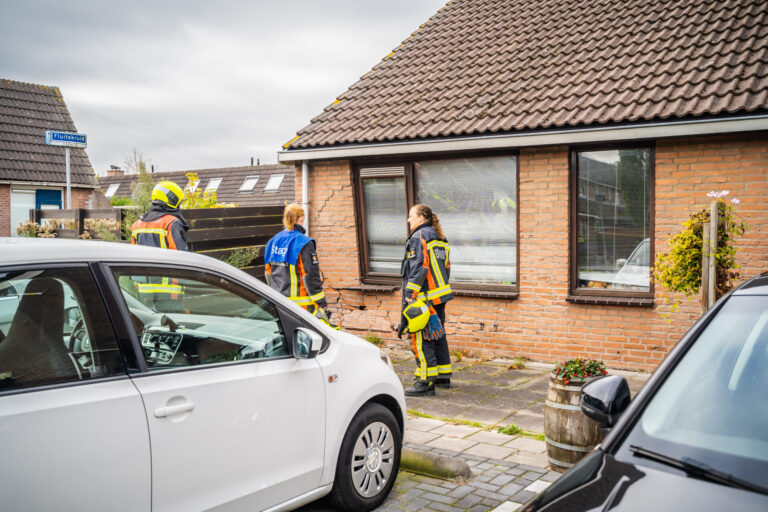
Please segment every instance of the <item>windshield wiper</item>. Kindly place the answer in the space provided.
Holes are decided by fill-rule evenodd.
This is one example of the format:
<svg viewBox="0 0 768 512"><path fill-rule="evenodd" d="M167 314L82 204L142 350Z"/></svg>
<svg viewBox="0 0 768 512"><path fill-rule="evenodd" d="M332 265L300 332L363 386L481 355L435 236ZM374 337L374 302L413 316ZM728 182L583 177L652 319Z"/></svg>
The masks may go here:
<svg viewBox="0 0 768 512"><path fill-rule="evenodd" d="M630 451L637 456L643 457L680 469L690 475L732 487L744 489L768 495L768 489L759 485L737 477L730 474L719 471L696 459L689 457L683 457L679 459L635 445L630 445Z"/></svg>

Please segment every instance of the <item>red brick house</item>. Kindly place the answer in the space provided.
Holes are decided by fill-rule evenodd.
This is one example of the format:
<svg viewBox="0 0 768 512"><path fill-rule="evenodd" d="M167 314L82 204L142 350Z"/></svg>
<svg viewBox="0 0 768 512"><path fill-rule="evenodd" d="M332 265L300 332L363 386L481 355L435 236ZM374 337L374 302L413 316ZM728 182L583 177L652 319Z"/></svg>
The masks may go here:
<svg viewBox="0 0 768 512"><path fill-rule="evenodd" d="M57 87L26 83L2 79L0 83L0 236L16 236L15 228L22 222L29 219L29 208L60 208L67 204L66 191L65 148L45 144L45 130L77 131L60 91ZM100 193L94 193L97 186L96 177L85 150L80 148L71 148L71 174L72 208L97 207L103 199Z"/></svg>
<svg viewBox="0 0 768 512"><path fill-rule="evenodd" d="M308 202L310 234L317 239L327 295L346 329L362 334L371 331L391 340L399 311L399 268L409 206L423 201L438 212L451 245L452 285L458 297L447 307L449 344L474 351L551 361L577 355L600 358L614 366L653 369L699 315L699 305L687 302L668 322L659 311L665 295L649 279L654 257L692 212L708 204L707 192L726 189L741 201L738 210L750 229L738 243L742 277L768 270L768 6L764 1L713 2L695 1L452 0L313 120L279 152L279 161L296 165L296 200Z"/></svg>

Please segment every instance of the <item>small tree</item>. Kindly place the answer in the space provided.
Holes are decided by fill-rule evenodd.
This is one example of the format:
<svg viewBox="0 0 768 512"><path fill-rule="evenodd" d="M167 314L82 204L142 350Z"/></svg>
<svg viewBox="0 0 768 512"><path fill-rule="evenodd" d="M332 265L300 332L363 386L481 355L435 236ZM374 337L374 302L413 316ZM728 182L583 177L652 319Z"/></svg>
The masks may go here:
<svg viewBox="0 0 768 512"><path fill-rule="evenodd" d="M217 200L217 194L215 190L201 190L199 186L200 179L196 172L189 172L185 174L188 181L184 189L185 195L185 200L182 204L182 209L205 208L213 208L236 207L236 203L219 203Z"/></svg>
<svg viewBox="0 0 768 512"><path fill-rule="evenodd" d="M667 291L681 293L688 299L700 291L702 280L703 229L705 223L709 222L710 216L709 208L704 208L691 215L690 219L683 223L684 230L668 239L668 248L666 252L659 253L656 257L653 273L654 281ZM739 278L739 274L735 269L739 268L735 258L737 249L733 244L734 240L743 235L748 226L736 216L735 206L740 201L734 197L728 203L725 198L730 193L727 191L711 192L707 195L717 201L719 222L717 229L717 251L715 257L716 274L715 291L716 298L720 298L733 288L733 281ZM676 311L679 307L681 300L676 300L671 304L670 311ZM668 298L664 301L669 304Z"/></svg>

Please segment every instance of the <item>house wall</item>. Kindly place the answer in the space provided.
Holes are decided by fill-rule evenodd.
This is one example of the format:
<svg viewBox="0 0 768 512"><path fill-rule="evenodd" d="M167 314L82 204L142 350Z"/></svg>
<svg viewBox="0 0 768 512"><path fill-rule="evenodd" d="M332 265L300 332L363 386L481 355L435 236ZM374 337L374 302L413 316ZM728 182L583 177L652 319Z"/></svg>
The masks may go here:
<svg viewBox="0 0 768 512"><path fill-rule="evenodd" d="M11 198L11 185L4 184L0 184L0 236L11 236L12 231L10 210L11 206L10 200ZM90 208L89 202L94 189L87 188L72 188L72 204L73 208ZM66 189L62 188L63 205L65 208L67 203L66 194ZM35 187L24 185L23 188L33 189Z"/></svg>
<svg viewBox="0 0 768 512"><path fill-rule="evenodd" d="M541 361L553 361L575 356L598 358L615 367L654 369L700 314L698 302L683 302L679 310L666 317L665 292L655 290L655 308L575 304L565 301L569 291L569 147L563 146L520 150L520 297L516 301L459 296L447 306L446 328L452 350L459 348L491 355L522 356ZM664 250L668 236L680 230L680 225L694 211L708 204L707 192L726 189L741 201L737 209L750 228L737 244L741 275L749 278L768 268L768 135L663 140L656 144L655 217L655 251ZM392 331L399 321L399 292L365 291L360 290L358 241L355 223L354 194L349 161L312 162L310 172L310 233L316 240L330 306L345 330L361 335L372 332L391 343L398 342ZM297 172L296 199L301 198L301 172Z"/></svg>
<svg viewBox="0 0 768 512"><path fill-rule="evenodd" d="M10 228L10 185L6 185L0 184L0 236L10 236L11 233Z"/></svg>

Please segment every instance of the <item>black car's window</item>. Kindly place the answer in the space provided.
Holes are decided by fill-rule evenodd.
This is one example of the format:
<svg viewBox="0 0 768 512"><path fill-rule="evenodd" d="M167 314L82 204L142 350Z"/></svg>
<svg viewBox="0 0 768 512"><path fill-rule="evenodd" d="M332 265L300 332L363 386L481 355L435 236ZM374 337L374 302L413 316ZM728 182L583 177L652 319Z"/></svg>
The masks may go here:
<svg viewBox="0 0 768 512"><path fill-rule="evenodd" d="M122 360L111 325L90 271L83 267L6 272L0 271L0 391L4 391L111 376L124 373Z"/></svg>
<svg viewBox="0 0 768 512"><path fill-rule="evenodd" d="M622 448L624 456L630 443L678 458L689 456L717 469L768 487L768 401L764 398L768 383L768 297L754 296L732 296L706 328L649 402Z"/></svg>
<svg viewBox="0 0 768 512"><path fill-rule="evenodd" d="M113 268L127 306L147 364L149 369L185 366L210 365L245 360L267 359L289 355L276 306L257 294L226 279L211 274L174 269L138 268Z"/></svg>

